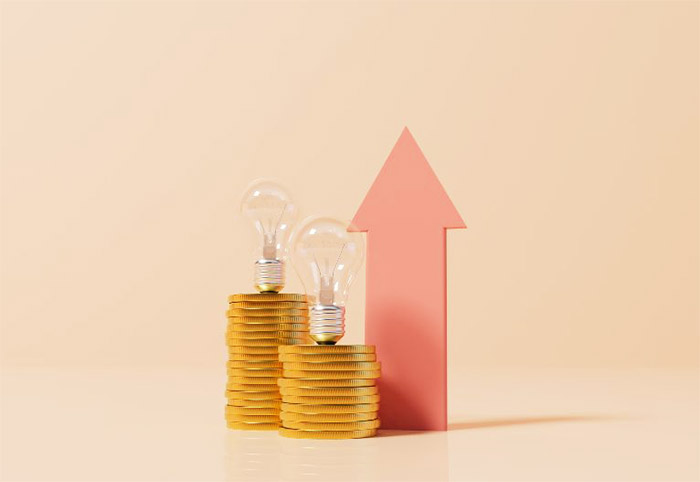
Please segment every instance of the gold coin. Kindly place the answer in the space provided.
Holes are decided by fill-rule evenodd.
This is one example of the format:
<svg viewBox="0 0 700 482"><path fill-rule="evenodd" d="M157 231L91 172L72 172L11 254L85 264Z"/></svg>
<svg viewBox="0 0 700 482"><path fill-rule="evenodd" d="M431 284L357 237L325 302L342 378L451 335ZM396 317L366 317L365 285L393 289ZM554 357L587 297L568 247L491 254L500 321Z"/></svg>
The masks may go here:
<svg viewBox="0 0 700 482"><path fill-rule="evenodd" d="M228 406L244 407L253 408L272 408L281 409L281 400L278 399L260 400L234 399L229 398L227 401Z"/></svg>
<svg viewBox="0 0 700 482"><path fill-rule="evenodd" d="M277 383L278 377L234 377L229 379L229 383L251 384L260 385L273 385Z"/></svg>
<svg viewBox="0 0 700 482"><path fill-rule="evenodd" d="M380 377L380 370L364 371L346 371L336 370L332 371L310 370L290 370L284 369L284 378L316 379L354 379L358 378L371 379L375 379Z"/></svg>
<svg viewBox="0 0 700 482"><path fill-rule="evenodd" d="M355 362L372 362L376 361L376 355L374 354L351 353L343 354L305 354L283 353L279 355L279 360L283 362Z"/></svg>
<svg viewBox="0 0 700 482"><path fill-rule="evenodd" d="M281 395L277 392L260 392L238 391L234 391L226 390L225 395L228 400L281 400Z"/></svg>
<svg viewBox="0 0 700 482"><path fill-rule="evenodd" d="M236 340L229 343L236 343L234 344L230 344L228 348L237 347L246 347L244 348L257 347L280 346L280 342L274 345L263 345L255 343L251 345L251 344L248 343L251 341L255 342L261 340ZM295 340L290 340L293 341L297 341Z"/></svg>
<svg viewBox="0 0 700 482"><path fill-rule="evenodd" d="M372 412L377 412L379 408L379 404L375 403L369 404L345 405L330 405L326 404L314 405L308 405L289 403L283 402L281 408L283 412L289 412L310 414L331 413L349 413Z"/></svg>
<svg viewBox="0 0 700 482"><path fill-rule="evenodd" d="M282 373L282 369L246 369L230 368L226 370L228 376L239 377L279 377Z"/></svg>
<svg viewBox="0 0 700 482"><path fill-rule="evenodd" d="M251 399L245 398L230 398L230 397L226 399L227 405L242 407L272 408L281 409L281 405L282 401L278 398L272 398L266 399L262 398L258 399L253 397Z"/></svg>
<svg viewBox="0 0 700 482"><path fill-rule="evenodd" d="M251 310L234 308L226 311L227 317L279 317L302 316L308 316L307 310L295 309L263 309Z"/></svg>
<svg viewBox="0 0 700 482"><path fill-rule="evenodd" d="M281 368L281 362L268 360L264 361L259 360L255 361L250 360L242 361L237 360L227 361L227 368L234 368L257 369L270 369Z"/></svg>
<svg viewBox="0 0 700 482"><path fill-rule="evenodd" d="M228 340L266 339L272 340L287 339L303 339L308 338L308 331L288 331L284 330L270 331L237 331L233 332L227 331L226 336Z"/></svg>
<svg viewBox="0 0 700 482"><path fill-rule="evenodd" d="M238 346L249 346L248 343L268 342L268 345L251 345L254 346L279 346L286 343L283 342L298 342L303 339L303 337L275 338L255 338L235 337L231 337L226 339L229 347Z"/></svg>
<svg viewBox="0 0 700 482"><path fill-rule="evenodd" d="M279 345L281 341L291 340L292 341L300 342L304 340L308 340L308 332L298 332L294 333L290 332L265 332L264 334L261 332L236 332L232 334L227 334L226 342L235 343L245 343L249 341L256 341L265 340L272 343L276 343Z"/></svg>
<svg viewBox="0 0 700 482"><path fill-rule="evenodd" d="M231 391L258 392L279 392L279 386L272 384L268 385L264 384L247 384L229 381L226 385L227 390Z"/></svg>
<svg viewBox="0 0 700 482"><path fill-rule="evenodd" d="M225 414L225 419L229 421L235 421L253 423L260 423L279 422L279 416L275 414L271 415L252 415L230 414Z"/></svg>
<svg viewBox="0 0 700 482"><path fill-rule="evenodd" d="M284 337L283 336L276 338L266 338L230 337L226 339L228 346L276 346L303 342L308 339L308 336L304 336Z"/></svg>
<svg viewBox="0 0 700 482"><path fill-rule="evenodd" d="M226 385L227 389L227 393L230 392L249 392L266 393L270 392L279 393L279 388L271 384L263 384L241 383L234 381L233 382L229 381Z"/></svg>
<svg viewBox="0 0 700 482"><path fill-rule="evenodd" d="M285 437L301 439L351 439L372 437L372 436L376 435L376 429L368 430L346 431L339 431L335 432L327 431L308 431L289 429L280 426L279 430L279 434Z"/></svg>
<svg viewBox="0 0 700 482"><path fill-rule="evenodd" d="M275 382L270 383L264 379L268 378L270 380L275 380L278 378L272 377L228 377L226 385L228 387L236 387L228 389L234 391L256 391L260 392L267 391L279 391L279 387L275 387ZM264 382L258 383L259 380Z"/></svg>
<svg viewBox="0 0 700 482"><path fill-rule="evenodd" d="M268 331L238 331L236 332L227 332L226 337L227 341L235 341L262 340L276 341L290 339L293 340L308 340L309 338L308 332L276 331L272 332Z"/></svg>
<svg viewBox="0 0 700 482"><path fill-rule="evenodd" d="M253 423L239 422L227 421L227 428L231 429L244 430L279 430L279 422L269 423Z"/></svg>
<svg viewBox="0 0 700 482"><path fill-rule="evenodd" d="M280 353L301 354L316 354L320 353L325 354L365 353L375 353L375 346L371 345L318 345L306 344L288 348L280 349Z"/></svg>
<svg viewBox="0 0 700 482"><path fill-rule="evenodd" d="M229 361L264 362L279 362L277 355L273 354L256 354L234 353L229 353Z"/></svg>
<svg viewBox="0 0 700 482"><path fill-rule="evenodd" d="M246 331L244 332L252 331L269 332L290 331L294 332L298 331L309 332L309 324L233 324L229 324L227 331L228 333Z"/></svg>
<svg viewBox="0 0 700 482"><path fill-rule="evenodd" d="M277 338L273 339L267 338L260 339L246 338L227 338L226 343L229 348L234 347L277 347L281 345L289 345L303 342L307 342L310 338L306 337L304 338Z"/></svg>
<svg viewBox="0 0 700 482"><path fill-rule="evenodd" d="M281 301L294 302L307 302L307 297L305 294L289 293L252 293L250 294L234 294L229 296L228 299L229 303L244 302L277 302Z"/></svg>
<svg viewBox="0 0 700 482"><path fill-rule="evenodd" d="M227 361L227 370L246 370L254 373L253 376L261 371L270 371L272 370L277 371L281 370L281 367L269 366L267 364L274 363L280 363L278 362L261 362L239 361ZM275 375L268 375L271 376L277 376ZM235 365L241 365L239 366L233 366Z"/></svg>
<svg viewBox="0 0 700 482"><path fill-rule="evenodd" d="M260 309L308 309L308 303L303 301L299 302L289 301L237 301L229 304L229 308L236 309L253 309L251 310Z"/></svg>
<svg viewBox="0 0 700 482"><path fill-rule="evenodd" d="M285 428L310 431L342 431L365 430L377 429L380 425L379 419L374 419L376 420L352 422L316 422L294 421L282 421L282 426Z"/></svg>
<svg viewBox="0 0 700 482"><path fill-rule="evenodd" d="M303 316L275 317L251 316L242 316L240 317L228 317L228 326L235 325L285 324L304 324L308 326L309 317Z"/></svg>
<svg viewBox="0 0 700 482"><path fill-rule="evenodd" d="M325 371L344 370L348 371L353 370L380 370L381 365L380 362L284 362L284 366L285 370L318 370Z"/></svg>
<svg viewBox="0 0 700 482"><path fill-rule="evenodd" d="M278 350L277 346L232 346L228 348L229 356L239 354L244 356L247 355L260 355L269 356L273 355L278 356Z"/></svg>
<svg viewBox="0 0 700 482"><path fill-rule="evenodd" d="M378 393L377 387L357 387L353 388L280 388L280 393L283 395L313 397L322 396L320 397L357 396L363 396L374 395Z"/></svg>
<svg viewBox="0 0 700 482"><path fill-rule="evenodd" d="M278 346L287 344L292 343L299 342L299 339L267 340L269 339L237 339L235 340L227 340L228 347L261 347ZM267 342L266 344L260 344L260 342ZM268 343L271 341L273 343Z"/></svg>
<svg viewBox="0 0 700 482"><path fill-rule="evenodd" d="M225 408L225 413L235 415L279 415L281 409L272 407L268 408L251 407L247 407L231 406L227 405Z"/></svg>
<svg viewBox="0 0 700 482"><path fill-rule="evenodd" d="M340 388L363 387L373 387L377 385L374 379L320 379L316 380L285 378L278 378L277 383L280 387L311 388Z"/></svg>
<svg viewBox="0 0 700 482"><path fill-rule="evenodd" d="M311 422L323 423L342 422L371 421L377 419L377 412L337 413L317 413L313 414L309 413L301 413L282 411L281 410L280 415L282 421Z"/></svg>
<svg viewBox="0 0 700 482"><path fill-rule="evenodd" d="M380 400L380 396L376 394L374 395L360 396L316 397L299 396L289 395L283 395L282 398L283 402L288 403L293 403L309 405L323 404L334 405L352 405L378 403Z"/></svg>

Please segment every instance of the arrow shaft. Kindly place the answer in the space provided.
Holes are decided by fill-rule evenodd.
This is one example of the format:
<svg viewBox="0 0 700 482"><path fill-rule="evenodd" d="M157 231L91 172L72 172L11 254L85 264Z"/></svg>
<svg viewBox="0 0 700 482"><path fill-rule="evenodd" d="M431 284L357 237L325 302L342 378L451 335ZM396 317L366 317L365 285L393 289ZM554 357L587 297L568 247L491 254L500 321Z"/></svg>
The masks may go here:
<svg viewBox="0 0 700 482"><path fill-rule="evenodd" d="M443 228L417 229L397 229L393 226L388 229L371 231L368 236L367 283L365 342L377 346L378 359L382 362L382 377L378 382L381 394L380 417L384 428L399 429L446 430L447 420L446 339L446 232Z"/></svg>

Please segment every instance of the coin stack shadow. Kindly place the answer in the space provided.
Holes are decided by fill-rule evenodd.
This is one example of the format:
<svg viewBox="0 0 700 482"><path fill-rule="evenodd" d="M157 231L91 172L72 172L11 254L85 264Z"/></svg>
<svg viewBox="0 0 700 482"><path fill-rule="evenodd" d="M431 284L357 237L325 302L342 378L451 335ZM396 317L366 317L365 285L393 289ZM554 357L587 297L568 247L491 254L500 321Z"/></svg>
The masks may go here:
<svg viewBox="0 0 700 482"><path fill-rule="evenodd" d="M228 428L248 430L277 430L280 424L281 398L277 381L282 372L282 366L278 354L278 346L309 343L308 330L308 303L305 295L290 293L258 293L254 294L239 294L229 296L228 323L226 334L229 357L227 364L226 408L225 415Z"/></svg>
<svg viewBox="0 0 700 482"><path fill-rule="evenodd" d="M297 346L279 346L280 360L283 366L283 375L278 381L282 398L280 434L287 437L314 439L340 439L374 437L380 424L378 417L379 397L376 380L380 375L380 363L376 361L375 347L363 345L295 345Z"/></svg>

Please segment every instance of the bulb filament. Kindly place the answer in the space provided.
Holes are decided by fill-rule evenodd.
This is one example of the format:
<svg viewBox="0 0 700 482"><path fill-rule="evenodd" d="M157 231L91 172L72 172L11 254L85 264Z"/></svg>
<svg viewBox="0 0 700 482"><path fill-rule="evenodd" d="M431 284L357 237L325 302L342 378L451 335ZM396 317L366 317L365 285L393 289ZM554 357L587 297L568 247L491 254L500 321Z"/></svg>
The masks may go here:
<svg viewBox="0 0 700 482"><path fill-rule="evenodd" d="M319 303L326 306L334 304L334 293L333 284L334 274L337 268L345 247L347 243L344 243L337 258L332 271L326 275L324 275L314 254L314 260L319 273L321 283L319 291ZM326 262L326 268L328 268L328 264Z"/></svg>
<svg viewBox="0 0 700 482"><path fill-rule="evenodd" d="M264 229L264 233L263 258L268 260L277 259L277 232L283 217L285 211L287 207L287 203L285 203L280 213L280 214L277 222L273 229L272 224L269 225L268 229Z"/></svg>

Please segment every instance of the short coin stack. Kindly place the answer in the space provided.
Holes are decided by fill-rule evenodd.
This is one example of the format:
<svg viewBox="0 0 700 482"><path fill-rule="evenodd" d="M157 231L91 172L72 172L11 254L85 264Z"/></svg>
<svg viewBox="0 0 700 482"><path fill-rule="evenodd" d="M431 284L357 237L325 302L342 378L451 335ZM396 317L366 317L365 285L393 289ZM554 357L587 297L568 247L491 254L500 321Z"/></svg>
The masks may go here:
<svg viewBox="0 0 700 482"><path fill-rule="evenodd" d="M289 293L257 293L253 294L238 294L229 296L228 323L226 338L229 355L227 366L228 380L226 390L227 403L225 415L228 428L254 430L278 430L281 400L277 379L282 373L282 365L278 357L278 346L309 343L308 330L308 308L306 295Z"/></svg>
<svg viewBox="0 0 700 482"><path fill-rule="evenodd" d="M376 361L375 347L363 345L297 345L279 347L280 361L283 365L283 376L278 381L282 398L281 411L282 427L278 428L281 435L292 438L335 439L364 438L374 436L380 424L377 414L379 406L379 396L375 381L380 375L380 363Z"/></svg>

